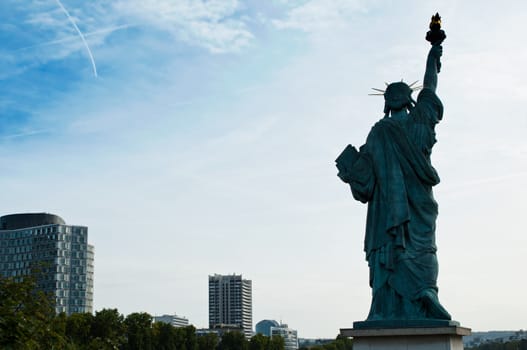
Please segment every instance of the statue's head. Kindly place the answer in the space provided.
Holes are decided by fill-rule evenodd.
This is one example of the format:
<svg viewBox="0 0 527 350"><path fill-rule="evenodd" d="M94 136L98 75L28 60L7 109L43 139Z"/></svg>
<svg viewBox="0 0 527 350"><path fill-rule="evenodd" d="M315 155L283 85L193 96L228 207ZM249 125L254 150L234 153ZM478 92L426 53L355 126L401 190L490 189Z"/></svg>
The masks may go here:
<svg viewBox="0 0 527 350"><path fill-rule="evenodd" d="M386 114L392 111L397 111L403 109L411 109L415 103L411 95L413 91L412 87L405 83L401 81L402 82L396 82L389 84L384 92L385 106L384 111Z"/></svg>

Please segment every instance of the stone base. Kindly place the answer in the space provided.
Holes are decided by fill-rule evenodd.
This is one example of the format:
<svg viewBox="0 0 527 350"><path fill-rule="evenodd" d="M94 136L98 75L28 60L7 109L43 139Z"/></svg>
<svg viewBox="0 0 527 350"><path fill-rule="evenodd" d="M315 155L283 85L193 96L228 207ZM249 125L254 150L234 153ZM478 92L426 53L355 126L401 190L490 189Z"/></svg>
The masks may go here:
<svg viewBox="0 0 527 350"><path fill-rule="evenodd" d="M471 335L471 329L457 326L446 326L444 327L425 327L361 329L340 329L340 335L348 337L353 337L353 350L463 350L462 336Z"/></svg>
<svg viewBox="0 0 527 350"><path fill-rule="evenodd" d="M362 329L369 329L406 328L434 328L443 327L460 326L459 322L450 320L428 319L405 319L403 320L397 319L393 320L377 320L359 321L353 322L353 329L357 330Z"/></svg>

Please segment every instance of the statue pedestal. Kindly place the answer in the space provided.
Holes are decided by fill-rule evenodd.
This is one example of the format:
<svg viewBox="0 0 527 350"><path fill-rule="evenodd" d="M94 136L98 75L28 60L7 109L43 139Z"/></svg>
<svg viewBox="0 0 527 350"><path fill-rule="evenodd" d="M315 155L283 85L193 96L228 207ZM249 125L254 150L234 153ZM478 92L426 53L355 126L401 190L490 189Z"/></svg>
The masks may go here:
<svg viewBox="0 0 527 350"><path fill-rule="evenodd" d="M454 325L433 327L425 326L421 327L391 328L364 328L340 329L340 335L353 338L353 350L463 350L463 346L462 337L471 334L471 329Z"/></svg>

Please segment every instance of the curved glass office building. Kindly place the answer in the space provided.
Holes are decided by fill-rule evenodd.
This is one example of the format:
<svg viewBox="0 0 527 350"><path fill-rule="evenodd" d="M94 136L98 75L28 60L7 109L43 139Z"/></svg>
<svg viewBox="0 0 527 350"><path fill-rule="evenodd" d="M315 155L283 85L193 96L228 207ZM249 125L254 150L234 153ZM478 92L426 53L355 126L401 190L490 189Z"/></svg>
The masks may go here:
<svg viewBox="0 0 527 350"><path fill-rule="evenodd" d="M94 247L88 243L88 228L84 226L67 225L63 219L56 215L45 213L26 213L22 214L13 214L0 217L0 274L4 277L20 279L29 274L36 268L41 271L37 276L38 289L53 295L55 299L55 309L57 313L63 312L67 314L89 312L93 312L93 301Z"/></svg>

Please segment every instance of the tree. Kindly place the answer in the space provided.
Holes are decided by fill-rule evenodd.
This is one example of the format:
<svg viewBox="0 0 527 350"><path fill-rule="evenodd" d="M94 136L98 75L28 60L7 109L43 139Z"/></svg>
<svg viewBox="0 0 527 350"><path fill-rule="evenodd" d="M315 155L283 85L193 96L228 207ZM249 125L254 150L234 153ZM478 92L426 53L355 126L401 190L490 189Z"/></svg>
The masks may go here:
<svg viewBox="0 0 527 350"><path fill-rule="evenodd" d="M352 350L353 348L353 343L352 339L341 335L337 335L336 340L334 342L335 345L337 350Z"/></svg>
<svg viewBox="0 0 527 350"><path fill-rule="evenodd" d="M188 350L198 350L198 345L197 340L196 331L195 327L193 325L181 328L183 332L185 339L185 348Z"/></svg>
<svg viewBox="0 0 527 350"><path fill-rule="evenodd" d="M124 349L131 350L152 350L152 317L149 313L133 313L128 315L124 321L127 341L125 344Z"/></svg>
<svg viewBox="0 0 527 350"><path fill-rule="evenodd" d="M124 317L119 313L117 309L105 309L96 312L93 321L91 331L91 340L88 348L91 349L103 350L110 349L118 349L121 345L125 343L126 339L124 336Z"/></svg>
<svg viewBox="0 0 527 350"><path fill-rule="evenodd" d="M221 340L218 346L218 350L247 350L248 346L247 341L242 333L235 331L231 332L227 332L222 335Z"/></svg>
<svg viewBox="0 0 527 350"><path fill-rule="evenodd" d="M195 328L192 326L185 327L181 327L175 328L176 348L179 350L197 350L198 345L195 332Z"/></svg>
<svg viewBox="0 0 527 350"><path fill-rule="evenodd" d="M266 336L262 334L258 333L251 338L249 342L249 350L267 350L269 346L269 337Z"/></svg>
<svg viewBox="0 0 527 350"><path fill-rule="evenodd" d="M284 350L285 348L285 342L283 337L279 336L272 336L269 341L269 343L268 350Z"/></svg>
<svg viewBox="0 0 527 350"><path fill-rule="evenodd" d="M488 342L466 349L469 350L527 350L527 340L516 340L505 342L499 340L497 341Z"/></svg>
<svg viewBox="0 0 527 350"><path fill-rule="evenodd" d="M77 313L69 316L66 320L65 334L70 343L74 345L80 349L86 346L90 342L92 329L92 324L94 321L94 316L90 313Z"/></svg>
<svg viewBox="0 0 527 350"><path fill-rule="evenodd" d="M201 336L197 337L198 350L215 350L218 345L219 341L219 339L216 333L208 333Z"/></svg>
<svg viewBox="0 0 527 350"><path fill-rule="evenodd" d="M170 324L162 322L157 322L153 324L152 332L154 348L157 350L177 350L176 343L176 332L174 327Z"/></svg>
<svg viewBox="0 0 527 350"><path fill-rule="evenodd" d="M29 349L47 349L51 348L62 349L65 345L62 319L55 319L54 301L51 296L37 289L36 276L38 272L18 279L0 277L0 348Z"/></svg>

